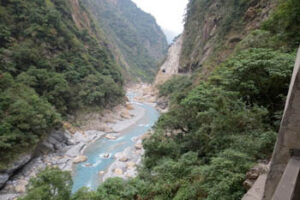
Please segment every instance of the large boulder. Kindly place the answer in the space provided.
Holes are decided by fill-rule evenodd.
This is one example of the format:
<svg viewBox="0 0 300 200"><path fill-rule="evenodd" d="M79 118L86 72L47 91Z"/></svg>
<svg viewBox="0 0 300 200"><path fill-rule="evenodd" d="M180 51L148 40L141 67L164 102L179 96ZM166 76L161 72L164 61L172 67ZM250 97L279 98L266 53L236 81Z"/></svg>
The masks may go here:
<svg viewBox="0 0 300 200"><path fill-rule="evenodd" d="M74 165L75 164L81 163L87 161L88 158L86 156L82 155L78 156L73 160Z"/></svg>

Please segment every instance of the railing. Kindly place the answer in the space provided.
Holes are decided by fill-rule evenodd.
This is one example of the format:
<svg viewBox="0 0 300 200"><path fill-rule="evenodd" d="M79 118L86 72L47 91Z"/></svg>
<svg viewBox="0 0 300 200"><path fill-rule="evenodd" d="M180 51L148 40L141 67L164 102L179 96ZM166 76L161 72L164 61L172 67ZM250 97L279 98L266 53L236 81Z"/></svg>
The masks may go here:
<svg viewBox="0 0 300 200"><path fill-rule="evenodd" d="M298 150L295 150L291 151L291 157L287 165L279 183L273 196L272 200L300 200L300 151Z"/></svg>

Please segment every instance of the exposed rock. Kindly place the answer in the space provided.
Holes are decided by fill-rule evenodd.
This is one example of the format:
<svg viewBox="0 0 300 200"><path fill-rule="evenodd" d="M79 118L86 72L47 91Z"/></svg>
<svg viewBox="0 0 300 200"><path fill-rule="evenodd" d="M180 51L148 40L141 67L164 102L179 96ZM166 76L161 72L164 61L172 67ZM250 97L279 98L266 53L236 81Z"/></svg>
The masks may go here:
<svg viewBox="0 0 300 200"><path fill-rule="evenodd" d="M114 170L114 173L117 175L123 175L123 170L119 168L118 168Z"/></svg>
<svg viewBox="0 0 300 200"><path fill-rule="evenodd" d="M74 165L75 164L81 163L87 161L87 157L83 155L79 156L77 156L73 161Z"/></svg>
<svg viewBox="0 0 300 200"><path fill-rule="evenodd" d="M105 173L105 171L99 171L98 175L99 173L99 176L103 176Z"/></svg>
<svg viewBox="0 0 300 200"><path fill-rule="evenodd" d="M127 164L127 168L133 168L137 165L133 162L128 162Z"/></svg>
<svg viewBox="0 0 300 200"><path fill-rule="evenodd" d="M132 117L128 111L124 111L122 112L121 112L120 116L125 119L130 119Z"/></svg>
<svg viewBox="0 0 300 200"><path fill-rule="evenodd" d="M114 132L112 128L111 128L106 125L102 125L101 130L102 131L108 133L113 133Z"/></svg>
<svg viewBox="0 0 300 200"><path fill-rule="evenodd" d="M109 158L110 156L110 154L108 153L103 153L105 154L101 154L100 157L105 158Z"/></svg>
<svg viewBox="0 0 300 200"><path fill-rule="evenodd" d="M245 18L246 20L250 20L256 17L257 13L257 9L254 7L250 7L249 9L248 7L247 13L246 11Z"/></svg>
<svg viewBox="0 0 300 200"><path fill-rule="evenodd" d="M129 110L134 110L134 106L133 108L132 104L126 104L126 109Z"/></svg>
<svg viewBox="0 0 300 200"><path fill-rule="evenodd" d="M76 145L71 148L67 151L65 155L71 157L75 157L80 154L80 153L84 148L86 145L85 143L80 143Z"/></svg>
<svg viewBox="0 0 300 200"><path fill-rule="evenodd" d="M243 183L244 188L247 190L251 189L251 188L260 175L265 174L267 173L268 169L268 165L263 163L259 163L259 164L249 170L246 175L246 179Z"/></svg>
<svg viewBox="0 0 300 200"><path fill-rule="evenodd" d="M122 162L127 162L129 159L127 157L123 157L118 160Z"/></svg>
<svg viewBox="0 0 300 200"><path fill-rule="evenodd" d="M15 192L18 193L25 193L26 189L26 185L20 184L22 185L17 185L15 188Z"/></svg>
<svg viewBox="0 0 300 200"><path fill-rule="evenodd" d="M167 97L161 97L157 99L157 106L160 110L164 110L168 108L168 103L169 101Z"/></svg>
<svg viewBox="0 0 300 200"><path fill-rule="evenodd" d="M0 189L2 188L9 179L14 173L16 171L21 168L29 162L32 158L33 157L32 154L28 154L26 155L25 155L20 158L9 167L9 169L3 170L0 173Z"/></svg>
<svg viewBox="0 0 300 200"><path fill-rule="evenodd" d="M136 144L135 147L135 149L139 150L143 149L143 148L142 144Z"/></svg>
<svg viewBox="0 0 300 200"><path fill-rule="evenodd" d="M7 173L2 173L4 174L0 174L0 187L1 189L4 185L9 179L10 175Z"/></svg>
<svg viewBox="0 0 300 200"><path fill-rule="evenodd" d="M246 177L248 179L257 179L260 174L259 172L256 168L252 168L251 170L247 172Z"/></svg>
<svg viewBox="0 0 300 200"><path fill-rule="evenodd" d="M248 179L249 180L245 180L243 183L244 188L248 191L250 189L252 189L250 188L254 185L255 181Z"/></svg>
<svg viewBox="0 0 300 200"><path fill-rule="evenodd" d="M109 134L104 137L110 140L116 140L118 138L116 136Z"/></svg>
<svg viewBox="0 0 300 200"><path fill-rule="evenodd" d="M180 66L180 62L179 62L181 50L182 48L183 36L181 35L180 37L176 39L176 40L169 49L167 57L156 76L155 80L154 85L157 86L162 84L168 80L174 75L178 74Z"/></svg>
<svg viewBox="0 0 300 200"><path fill-rule="evenodd" d="M0 194L0 199L3 200L17 200L18 194Z"/></svg>
<svg viewBox="0 0 300 200"><path fill-rule="evenodd" d="M66 133L62 130L55 130L50 133L47 139L46 139L36 148L36 152L35 153L39 155L43 154L47 154L51 152L59 151L64 149L66 146L73 145L73 144L66 135Z"/></svg>

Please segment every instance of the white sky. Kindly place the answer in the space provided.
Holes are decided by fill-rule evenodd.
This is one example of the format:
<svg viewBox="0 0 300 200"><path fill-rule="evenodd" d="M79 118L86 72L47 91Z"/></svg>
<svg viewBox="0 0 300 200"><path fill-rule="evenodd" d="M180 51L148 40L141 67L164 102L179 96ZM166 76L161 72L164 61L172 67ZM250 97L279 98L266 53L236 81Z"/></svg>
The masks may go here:
<svg viewBox="0 0 300 200"><path fill-rule="evenodd" d="M146 12L151 14L155 17L157 22L165 32L173 32L175 36L179 35L183 30L183 18L188 0L133 0L137 5L140 8Z"/></svg>

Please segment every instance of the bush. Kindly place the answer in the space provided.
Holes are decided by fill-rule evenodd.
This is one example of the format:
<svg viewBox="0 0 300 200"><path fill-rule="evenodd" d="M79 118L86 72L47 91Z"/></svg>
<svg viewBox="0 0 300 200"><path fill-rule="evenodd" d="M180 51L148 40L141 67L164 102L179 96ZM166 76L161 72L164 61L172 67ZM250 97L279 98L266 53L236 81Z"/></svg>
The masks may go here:
<svg viewBox="0 0 300 200"><path fill-rule="evenodd" d="M68 172L63 172L56 168L46 168L46 169L39 173L37 177L30 180L29 186L27 187L28 191L25 197L21 198L21 200L69 200L71 196L72 184L71 174Z"/></svg>
<svg viewBox="0 0 300 200"><path fill-rule="evenodd" d="M211 80L215 84L222 85L228 90L238 92L240 97L247 103L252 105L256 104L264 107L269 110L271 115L280 110L283 110L284 103L287 93L294 64L295 55L293 54L283 53L269 49L254 48L242 51L232 58L227 61L224 65L217 70Z"/></svg>
<svg viewBox="0 0 300 200"><path fill-rule="evenodd" d="M270 17L265 21L263 25L263 29L271 31L272 33L277 35L280 39L284 41L292 48L296 48L299 46L300 40L300 36L299 32L300 28L300 2L297 0L280 0L277 7Z"/></svg>

